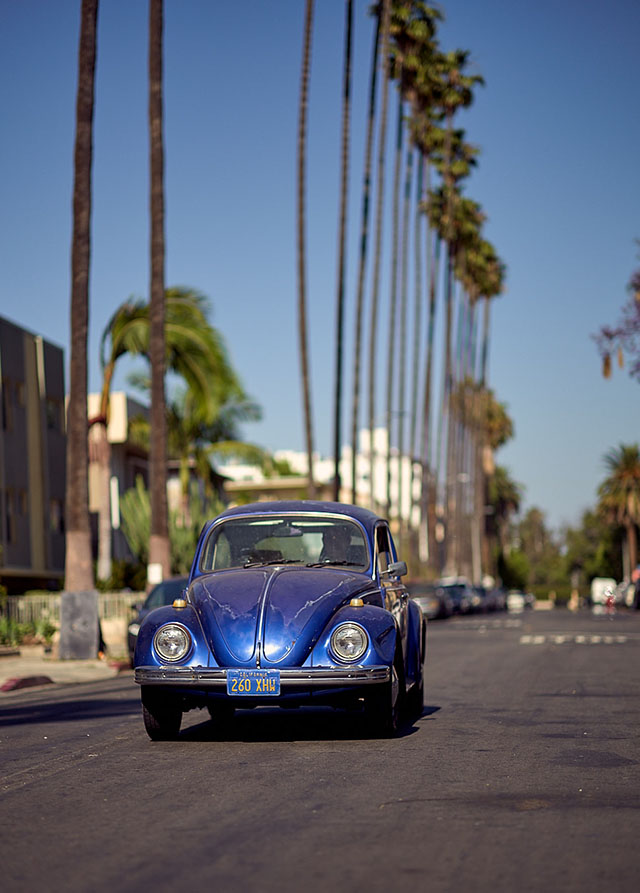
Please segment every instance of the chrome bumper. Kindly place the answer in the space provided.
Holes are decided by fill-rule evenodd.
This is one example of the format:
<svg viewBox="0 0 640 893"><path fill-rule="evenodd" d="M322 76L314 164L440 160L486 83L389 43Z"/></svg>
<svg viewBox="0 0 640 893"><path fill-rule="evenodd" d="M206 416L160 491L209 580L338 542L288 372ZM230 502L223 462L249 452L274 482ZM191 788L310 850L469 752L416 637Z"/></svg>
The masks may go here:
<svg viewBox="0 0 640 893"><path fill-rule="evenodd" d="M279 670L281 687L285 689L296 688L321 689L385 683L390 680L390 668L386 666L375 666L371 667L337 668L284 668ZM226 690L227 684L227 671L223 668L191 667L143 666L134 668L134 682L143 685L164 685Z"/></svg>

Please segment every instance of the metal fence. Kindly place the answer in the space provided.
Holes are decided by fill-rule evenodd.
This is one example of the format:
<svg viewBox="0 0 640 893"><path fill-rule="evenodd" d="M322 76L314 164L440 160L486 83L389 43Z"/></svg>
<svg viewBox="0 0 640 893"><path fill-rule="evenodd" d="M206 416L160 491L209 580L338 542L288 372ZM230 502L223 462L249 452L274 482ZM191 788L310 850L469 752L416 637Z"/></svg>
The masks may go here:
<svg viewBox="0 0 640 893"><path fill-rule="evenodd" d="M60 593L43 593L8 596L0 601L0 617L5 617L20 623L36 623L42 620L47 620L57 626L60 621L60 606L61 598ZM99 593L99 615L101 619L124 618L128 620L134 612L134 606L141 604L145 598L145 593L116 592L114 593Z"/></svg>

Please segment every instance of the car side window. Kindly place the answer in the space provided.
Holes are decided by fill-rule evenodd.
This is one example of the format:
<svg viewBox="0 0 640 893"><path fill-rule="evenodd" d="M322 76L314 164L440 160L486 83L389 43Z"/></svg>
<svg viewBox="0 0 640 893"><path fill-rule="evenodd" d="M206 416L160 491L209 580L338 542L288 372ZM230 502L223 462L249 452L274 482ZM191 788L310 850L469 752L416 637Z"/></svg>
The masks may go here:
<svg viewBox="0 0 640 893"><path fill-rule="evenodd" d="M381 524L376 527L376 549L378 573L384 572L393 560L389 532L386 525Z"/></svg>

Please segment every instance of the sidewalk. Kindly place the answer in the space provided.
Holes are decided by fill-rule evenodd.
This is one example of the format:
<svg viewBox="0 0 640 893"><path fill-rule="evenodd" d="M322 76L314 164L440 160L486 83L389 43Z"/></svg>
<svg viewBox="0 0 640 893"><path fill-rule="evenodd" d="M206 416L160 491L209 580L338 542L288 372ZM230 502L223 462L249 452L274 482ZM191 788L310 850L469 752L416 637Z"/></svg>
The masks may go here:
<svg viewBox="0 0 640 893"><path fill-rule="evenodd" d="M93 660L59 660L46 653L42 645L11 647L0 646L0 702L6 693L21 689L44 686L59 683L65 684L97 681L113 678L129 667L123 662L97 659Z"/></svg>

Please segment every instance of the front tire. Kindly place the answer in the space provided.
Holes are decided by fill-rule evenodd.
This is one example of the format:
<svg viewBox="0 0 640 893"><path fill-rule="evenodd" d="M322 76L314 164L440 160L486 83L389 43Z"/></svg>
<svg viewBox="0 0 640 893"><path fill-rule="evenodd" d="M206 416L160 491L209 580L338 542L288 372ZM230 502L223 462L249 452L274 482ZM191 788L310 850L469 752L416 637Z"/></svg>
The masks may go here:
<svg viewBox="0 0 640 893"><path fill-rule="evenodd" d="M397 734L400 722L401 702L401 679L394 661L391 671L391 679L382 685L376 686L374 691L365 696L365 714L372 733L378 737L389 738L393 737Z"/></svg>
<svg viewBox="0 0 640 893"><path fill-rule="evenodd" d="M173 694L162 690L142 688L141 696L143 719L146 731L150 739L156 741L165 741L178 739L182 717L182 708L180 700Z"/></svg>

